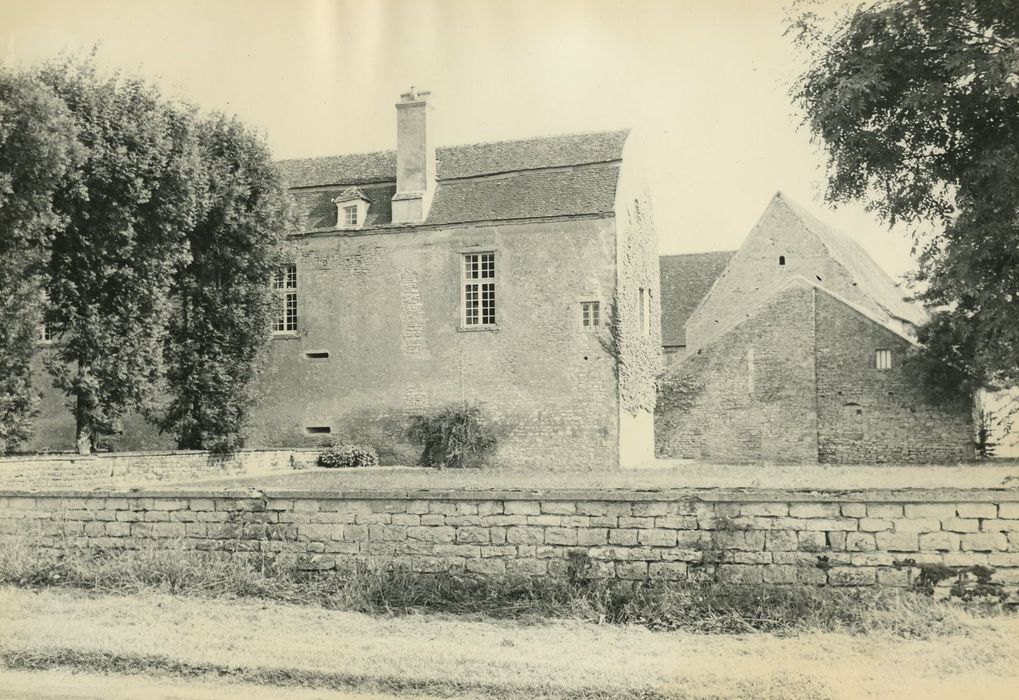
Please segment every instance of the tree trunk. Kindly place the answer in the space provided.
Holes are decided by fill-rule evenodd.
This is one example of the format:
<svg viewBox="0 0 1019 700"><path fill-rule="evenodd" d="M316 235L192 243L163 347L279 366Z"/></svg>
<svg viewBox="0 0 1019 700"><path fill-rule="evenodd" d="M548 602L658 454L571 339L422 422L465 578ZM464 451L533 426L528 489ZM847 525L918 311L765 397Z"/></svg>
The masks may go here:
<svg viewBox="0 0 1019 700"><path fill-rule="evenodd" d="M83 397L79 394L76 399L76 409L75 413L76 421L76 446L78 455L90 455L92 451L92 436L88 425L86 425L86 418Z"/></svg>

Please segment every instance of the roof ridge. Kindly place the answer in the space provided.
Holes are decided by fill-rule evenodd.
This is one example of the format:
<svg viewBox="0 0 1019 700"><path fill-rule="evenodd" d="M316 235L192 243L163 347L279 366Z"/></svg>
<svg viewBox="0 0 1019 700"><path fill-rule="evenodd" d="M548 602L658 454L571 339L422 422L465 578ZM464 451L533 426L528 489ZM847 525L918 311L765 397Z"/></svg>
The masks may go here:
<svg viewBox="0 0 1019 700"><path fill-rule="evenodd" d="M688 257L702 255L714 255L736 253L736 249L724 249L726 250L705 251L686 253L678 253L660 254L658 258L664 258L668 257L672 258L679 257Z"/></svg>
<svg viewBox="0 0 1019 700"><path fill-rule="evenodd" d="M603 134L628 134L632 130L628 127L623 128L592 130L538 135L518 138L448 144L436 146L436 153L442 150L466 147L510 144L531 141L562 138L576 136L589 136ZM332 153L324 155L275 159L274 163L291 163L299 161L324 160L331 158L340 158L360 156L365 156L396 153L396 149L384 149L380 150Z"/></svg>

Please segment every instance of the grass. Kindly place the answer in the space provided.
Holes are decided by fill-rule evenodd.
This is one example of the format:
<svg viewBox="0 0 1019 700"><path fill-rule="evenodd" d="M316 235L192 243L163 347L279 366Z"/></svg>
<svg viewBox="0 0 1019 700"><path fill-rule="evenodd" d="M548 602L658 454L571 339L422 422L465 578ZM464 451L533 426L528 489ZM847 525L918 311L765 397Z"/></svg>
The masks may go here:
<svg viewBox="0 0 1019 700"><path fill-rule="evenodd" d="M589 489L755 488L836 490L878 488L1019 488L1019 465L1015 461L964 465L905 466L887 465L872 466L792 465L716 465L660 459L653 468L634 470L578 471L520 471L493 469L452 469L438 470L415 467L385 467L354 469L310 469L269 476L212 479L175 485L179 489L201 489L255 488L270 490L327 491L388 488L508 490L531 489Z"/></svg>
<svg viewBox="0 0 1019 700"><path fill-rule="evenodd" d="M567 577L487 577L453 573L423 574L371 560L354 560L342 571L322 573L301 571L293 555L238 554L233 557L188 549L179 544L165 549L117 551L35 548L30 542L14 540L0 545L0 584L31 588L54 587L84 589L104 594L133 595L155 591L183 596L246 598L380 615L433 613L534 622L556 619L643 626L651 630L679 630L712 634L766 632L786 634L814 631L883 632L906 638L921 638L957 631L964 620L979 616L1005 614L1002 605L972 604L964 608L912 592L885 589L750 585L648 581L634 583L586 578L580 558Z"/></svg>
<svg viewBox="0 0 1019 700"><path fill-rule="evenodd" d="M796 635L699 635L681 631L653 632L640 626L602 625L565 620L525 626L510 620L472 620L450 615L377 616L249 599L223 600L145 592L126 597L71 589L22 589L0 586L0 687L4 687L4 669L61 670L75 670L76 687L83 696L89 687L78 673L130 674L134 677L257 684L285 689L297 687L400 697L545 698L737 698L982 697L1009 697L1019 681L1019 621L1014 617L981 618L960 614L958 629L925 639L903 639L874 630L865 635L811 631ZM229 692L226 684L221 697L245 697Z"/></svg>

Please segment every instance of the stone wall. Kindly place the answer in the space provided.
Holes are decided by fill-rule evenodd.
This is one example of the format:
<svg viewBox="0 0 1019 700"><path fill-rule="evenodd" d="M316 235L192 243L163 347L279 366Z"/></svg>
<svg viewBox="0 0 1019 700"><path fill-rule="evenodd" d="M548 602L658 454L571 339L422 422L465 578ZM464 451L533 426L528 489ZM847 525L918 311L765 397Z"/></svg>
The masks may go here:
<svg viewBox="0 0 1019 700"><path fill-rule="evenodd" d="M659 395L656 419L656 452L663 457L691 458L734 463L765 462L817 462L817 427L814 355L813 289L792 286L779 294L749 320L744 321L706 347L669 368L659 379Z"/></svg>
<svg viewBox="0 0 1019 700"><path fill-rule="evenodd" d="M500 466L616 467L618 446L616 385L612 358L603 348L598 334L581 328L581 300L600 300L604 311L611 301L614 282L615 223L609 217L390 231L356 235L309 235L293 243L298 277L298 334L273 339L270 362L259 389L261 399L253 414L252 444L270 447L314 443L328 437L375 445L385 464L415 464L421 449L407 442L407 416L463 400L481 402L498 427L502 444L498 458ZM485 329L461 328L461 272L463 252L496 253L496 327ZM328 435L308 431L328 428Z"/></svg>
<svg viewBox="0 0 1019 700"><path fill-rule="evenodd" d="M827 294L816 293L817 384L818 397L817 416L819 461L844 464L865 463L952 463L974 459L972 409L971 397L962 396L950 403L934 404L905 369L910 343ZM876 352L880 348L891 352L891 369L877 370Z"/></svg>
<svg viewBox="0 0 1019 700"><path fill-rule="evenodd" d="M286 492L247 493L162 491L33 493L0 491L0 540L13 537L38 547L73 546L135 549L159 547L178 542L207 551L295 552L304 568L329 570L353 558L374 557L400 562L419 572L462 571L490 574L514 573L540 576L566 572L571 552L587 553L592 575L623 579L718 580L748 583L908 586L921 565L988 566L995 568L993 579L1014 592L1019 582L1019 491L1002 489L870 490L833 492L749 489L689 489L652 492L602 489L544 491L360 491L337 494Z"/></svg>
<svg viewBox="0 0 1019 700"><path fill-rule="evenodd" d="M97 454L86 456L59 454L0 458L0 489L95 488L173 482L184 483L194 480L220 477L265 475L314 466L319 449L292 449L288 450L244 450L227 457L215 455L202 451L181 451Z"/></svg>

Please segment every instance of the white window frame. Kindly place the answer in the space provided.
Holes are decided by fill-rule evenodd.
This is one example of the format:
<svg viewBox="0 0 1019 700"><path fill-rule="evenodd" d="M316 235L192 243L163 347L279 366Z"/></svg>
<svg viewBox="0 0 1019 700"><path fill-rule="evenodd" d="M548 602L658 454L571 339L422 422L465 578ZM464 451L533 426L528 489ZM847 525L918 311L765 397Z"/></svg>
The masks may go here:
<svg viewBox="0 0 1019 700"><path fill-rule="evenodd" d="M581 327L587 331L594 331L601 327L602 323L600 300L584 300L580 302L581 315L580 318Z"/></svg>
<svg viewBox="0 0 1019 700"><path fill-rule="evenodd" d="M465 252L460 254L461 274L461 328L466 330L491 329L497 327L497 282L498 268L496 264L496 251Z"/></svg>
<svg viewBox="0 0 1019 700"><path fill-rule="evenodd" d="M280 336L291 336L297 334L298 311L297 307L298 285L297 268L296 264L289 264L281 267L273 275L273 288L277 296L277 305L273 321L272 335Z"/></svg>
<svg viewBox="0 0 1019 700"><path fill-rule="evenodd" d="M877 349L875 352L875 369L882 371L889 371L892 367L892 353L890 349Z"/></svg>
<svg viewBox="0 0 1019 700"><path fill-rule="evenodd" d="M352 204L343 206L342 209L344 220L344 227L357 227L359 224L359 208L356 202Z"/></svg>

